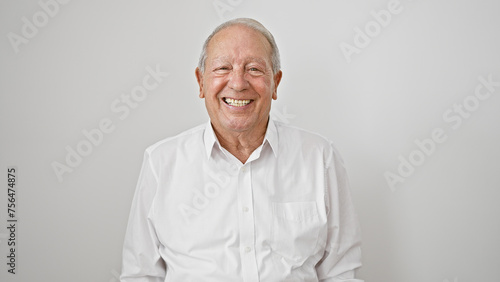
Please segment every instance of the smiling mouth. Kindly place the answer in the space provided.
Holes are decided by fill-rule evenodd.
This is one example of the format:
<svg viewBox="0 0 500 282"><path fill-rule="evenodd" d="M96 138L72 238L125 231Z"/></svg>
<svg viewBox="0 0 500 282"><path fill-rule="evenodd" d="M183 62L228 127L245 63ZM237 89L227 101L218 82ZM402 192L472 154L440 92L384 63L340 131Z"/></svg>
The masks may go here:
<svg viewBox="0 0 500 282"><path fill-rule="evenodd" d="M223 101L227 104L231 106L238 107L242 107L250 103L253 100L238 100L230 98L223 98Z"/></svg>

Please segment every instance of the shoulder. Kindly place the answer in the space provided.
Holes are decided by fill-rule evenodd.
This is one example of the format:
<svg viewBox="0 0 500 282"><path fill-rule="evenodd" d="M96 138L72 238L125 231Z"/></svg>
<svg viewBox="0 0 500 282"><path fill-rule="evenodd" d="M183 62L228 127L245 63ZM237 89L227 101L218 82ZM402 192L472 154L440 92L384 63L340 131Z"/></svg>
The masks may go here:
<svg viewBox="0 0 500 282"><path fill-rule="evenodd" d="M149 146L146 150L146 154L153 156L154 155L161 155L167 153L172 152L180 148L185 148L190 146L194 147L198 145L202 144L203 138L203 134L206 127L206 123L205 123L184 131L174 136L168 137L157 142Z"/></svg>
<svg viewBox="0 0 500 282"><path fill-rule="evenodd" d="M325 163L330 163L334 158L343 163L342 159L332 141L326 137L318 133L294 126L276 121L274 121L278 134L280 147L284 147L288 151L302 152L302 154L322 154Z"/></svg>
<svg viewBox="0 0 500 282"><path fill-rule="evenodd" d="M297 143L297 145L319 147L328 147L332 146L332 142L321 134L304 129L294 126L276 121L274 121L278 134L280 140L286 143L290 142Z"/></svg>

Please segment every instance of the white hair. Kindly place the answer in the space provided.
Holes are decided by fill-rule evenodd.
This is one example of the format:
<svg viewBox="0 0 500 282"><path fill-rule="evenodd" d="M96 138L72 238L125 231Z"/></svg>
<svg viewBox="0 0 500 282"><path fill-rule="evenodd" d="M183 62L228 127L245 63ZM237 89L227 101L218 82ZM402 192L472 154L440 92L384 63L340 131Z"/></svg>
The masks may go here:
<svg viewBox="0 0 500 282"><path fill-rule="evenodd" d="M198 67L203 74L205 67L205 62L207 58L207 47L213 36L223 29L231 26L238 25L243 25L252 29L258 32L264 36L271 45L271 60L273 73L276 74L281 68L279 51L273 36L261 23L253 19L247 18L239 18L230 20L223 23L216 27L212 33L208 37L205 41L202 50L199 60Z"/></svg>

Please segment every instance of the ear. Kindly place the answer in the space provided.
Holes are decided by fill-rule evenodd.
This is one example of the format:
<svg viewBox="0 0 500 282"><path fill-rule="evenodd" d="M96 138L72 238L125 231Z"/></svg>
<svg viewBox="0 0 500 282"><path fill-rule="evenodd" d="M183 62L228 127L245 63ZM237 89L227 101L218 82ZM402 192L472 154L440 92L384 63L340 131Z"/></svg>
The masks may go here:
<svg viewBox="0 0 500 282"><path fill-rule="evenodd" d="M277 98L277 89L282 77L282 71L280 70L279 72L275 74L273 78L274 80L274 90L272 95L272 99L276 100Z"/></svg>
<svg viewBox="0 0 500 282"><path fill-rule="evenodd" d="M198 83L199 85L199 97L202 98L206 98L204 97L203 88L203 75L200 69L197 67L195 71L195 75Z"/></svg>

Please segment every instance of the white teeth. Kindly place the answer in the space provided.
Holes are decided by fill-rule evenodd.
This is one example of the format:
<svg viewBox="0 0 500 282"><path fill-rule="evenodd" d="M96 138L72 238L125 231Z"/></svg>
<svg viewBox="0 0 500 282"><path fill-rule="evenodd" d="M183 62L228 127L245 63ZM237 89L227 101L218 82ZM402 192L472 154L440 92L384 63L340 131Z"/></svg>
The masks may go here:
<svg viewBox="0 0 500 282"><path fill-rule="evenodd" d="M225 102L230 105L232 106L239 107L247 105L252 100L237 100L229 98L225 98Z"/></svg>

